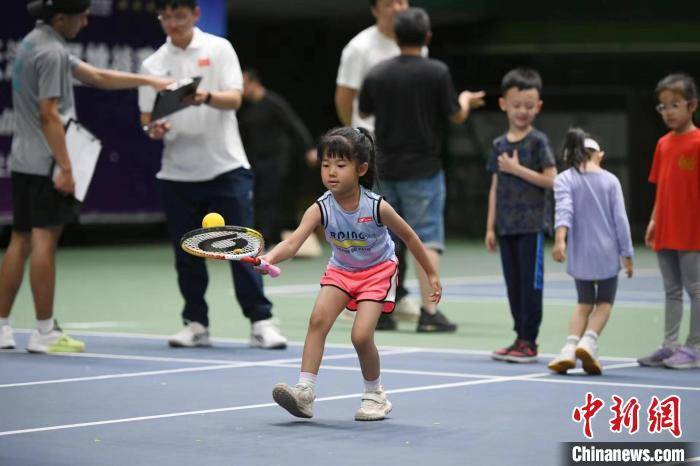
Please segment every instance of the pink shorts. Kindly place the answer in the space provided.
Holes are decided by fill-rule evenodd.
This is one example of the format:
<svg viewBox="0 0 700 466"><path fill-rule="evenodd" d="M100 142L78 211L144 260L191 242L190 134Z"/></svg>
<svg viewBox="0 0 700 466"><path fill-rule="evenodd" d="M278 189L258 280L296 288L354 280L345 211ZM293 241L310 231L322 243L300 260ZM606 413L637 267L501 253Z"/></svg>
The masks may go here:
<svg viewBox="0 0 700 466"><path fill-rule="evenodd" d="M365 270L353 272L329 265L320 282L321 286L333 286L343 291L351 298L345 307L352 311L356 311L359 301L371 301L383 303L383 313L390 313L394 310L398 277L398 262L389 260Z"/></svg>

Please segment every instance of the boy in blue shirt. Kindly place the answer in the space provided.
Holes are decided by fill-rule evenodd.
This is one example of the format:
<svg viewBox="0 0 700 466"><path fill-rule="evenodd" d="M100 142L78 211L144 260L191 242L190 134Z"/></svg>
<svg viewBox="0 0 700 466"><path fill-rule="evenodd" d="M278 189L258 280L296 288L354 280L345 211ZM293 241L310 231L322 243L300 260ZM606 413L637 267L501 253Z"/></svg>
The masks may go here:
<svg viewBox="0 0 700 466"><path fill-rule="evenodd" d="M552 189L556 172L555 159L546 135L533 127L532 123L542 107L541 93L543 84L540 75L533 69L518 68L507 73L502 80L502 96L499 100L499 106L507 115L509 125L508 132L494 140L492 152L487 163L487 171L493 175L489 193L487 227L485 241L488 251L495 252L500 247L503 272L508 292L508 298L517 336L513 345L492 352L493 359L512 362L535 362L537 358L537 338L542 316L543 260L543 233L545 226L545 202L547 190Z"/></svg>

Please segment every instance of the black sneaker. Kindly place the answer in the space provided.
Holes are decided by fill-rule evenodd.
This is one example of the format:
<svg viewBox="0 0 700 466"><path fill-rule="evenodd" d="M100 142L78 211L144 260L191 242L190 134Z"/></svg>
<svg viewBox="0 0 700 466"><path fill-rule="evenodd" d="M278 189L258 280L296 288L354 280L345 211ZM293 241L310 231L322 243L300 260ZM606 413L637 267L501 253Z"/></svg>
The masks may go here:
<svg viewBox="0 0 700 466"><path fill-rule="evenodd" d="M417 328L417 332L455 332L457 328L457 324L450 322L438 309L434 314L430 314L422 308Z"/></svg>
<svg viewBox="0 0 700 466"><path fill-rule="evenodd" d="M391 331L397 329L397 324L395 320L391 314L383 313L380 316L376 326L376 330L384 330Z"/></svg>

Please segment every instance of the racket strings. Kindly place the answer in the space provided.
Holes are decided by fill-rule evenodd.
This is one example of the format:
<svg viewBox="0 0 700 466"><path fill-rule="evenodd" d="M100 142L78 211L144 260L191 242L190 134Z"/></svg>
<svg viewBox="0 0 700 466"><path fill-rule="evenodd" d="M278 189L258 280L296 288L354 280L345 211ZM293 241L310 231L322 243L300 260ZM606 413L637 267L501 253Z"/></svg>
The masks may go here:
<svg viewBox="0 0 700 466"><path fill-rule="evenodd" d="M263 240L255 235L246 232L230 231L205 231L187 238L183 242L183 246L187 249L198 252L203 255L215 255L226 254L227 256L240 257L255 256L260 252L263 246Z"/></svg>

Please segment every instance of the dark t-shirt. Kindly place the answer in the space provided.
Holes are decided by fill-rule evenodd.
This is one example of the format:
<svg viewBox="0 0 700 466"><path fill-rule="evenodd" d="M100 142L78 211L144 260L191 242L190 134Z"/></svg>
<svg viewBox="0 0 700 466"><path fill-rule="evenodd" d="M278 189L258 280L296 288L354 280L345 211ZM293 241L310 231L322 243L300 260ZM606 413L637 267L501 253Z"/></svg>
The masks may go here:
<svg viewBox="0 0 700 466"><path fill-rule="evenodd" d="M487 163L487 172L498 174L496 209L496 225L498 235L524 234L542 231L546 225L546 197L549 190L541 188L513 175L499 172L498 167L498 157L504 152L512 157L513 151L517 149L520 164L537 172L542 172L545 168L555 166L556 162L547 136L534 128L529 134L519 141L515 142L509 142L505 134L497 138L493 142L492 152Z"/></svg>
<svg viewBox="0 0 700 466"><path fill-rule="evenodd" d="M314 142L307 128L290 106L281 96L268 90L259 102L246 102L237 114L241 136L245 150L251 164L255 165L257 161L283 157L288 157L293 143L300 142L306 151L314 147Z"/></svg>
<svg viewBox="0 0 700 466"><path fill-rule="evenodd" d="M364 81L359 97L359 112L374 114L376 118L375 130L378 149L377 166L379 177L390 180L402 180L426 178L434 175L441 169L440 148L441 132L447 126L450 116L456 113L460 107L448 67L440 61L423 57L402 55L382 62L370 70Z"/></svg>

